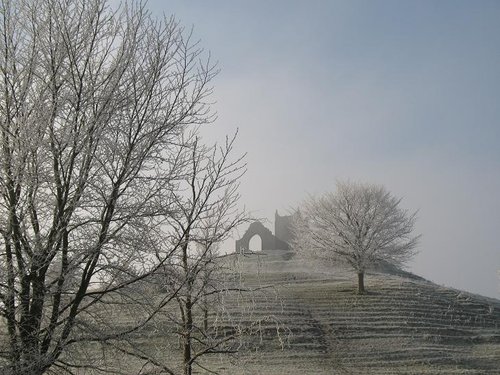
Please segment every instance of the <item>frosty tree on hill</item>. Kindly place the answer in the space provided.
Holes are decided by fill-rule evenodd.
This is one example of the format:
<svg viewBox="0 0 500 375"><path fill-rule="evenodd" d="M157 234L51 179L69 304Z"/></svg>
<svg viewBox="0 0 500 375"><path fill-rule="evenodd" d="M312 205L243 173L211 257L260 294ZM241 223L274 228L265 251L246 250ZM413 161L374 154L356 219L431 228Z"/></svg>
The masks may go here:
<svg viewBox="0 0 500 375"><path fill-rule="evenodd" d="M345 263L358 274L358 293L365 293L364 280L364 273L370 266L380 262L384 262L397 266L401 266L415 254L415 250L419 237L412 234L416 217L416 212L411 213L399 207L401 199L394 196L382 186L377 185L346 182L337 184L337 191L333 193L327 193L319 197L309 197L302 205L295 221L294 226L295 248L302 252L309 253L315 257L327 261Z"/></svg>

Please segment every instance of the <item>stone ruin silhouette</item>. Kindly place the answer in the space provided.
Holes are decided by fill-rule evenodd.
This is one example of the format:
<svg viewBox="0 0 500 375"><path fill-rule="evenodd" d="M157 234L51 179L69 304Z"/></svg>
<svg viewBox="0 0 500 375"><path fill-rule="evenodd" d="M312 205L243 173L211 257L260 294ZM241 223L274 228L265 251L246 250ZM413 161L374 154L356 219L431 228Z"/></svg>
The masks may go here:
<svg viewBox="0 0 500 375"><path fill-rule="evenodd" d="M249 242L254 235L258 235L261 239L262 243L262 251L267 250L289 250L292 237L291 227L293 215L285 216L280 216L276 209L275 216L275 223L274 221L275 229L274 234L259 221L252 222L244 235L238 240L236 240L235 247L236 252L249 251Z"/></svg>

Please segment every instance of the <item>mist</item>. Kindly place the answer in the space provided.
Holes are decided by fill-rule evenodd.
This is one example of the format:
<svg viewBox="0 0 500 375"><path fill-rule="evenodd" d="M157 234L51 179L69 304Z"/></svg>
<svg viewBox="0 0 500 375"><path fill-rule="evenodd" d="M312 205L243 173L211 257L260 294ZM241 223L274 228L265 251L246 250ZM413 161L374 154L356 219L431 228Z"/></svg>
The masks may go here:
<svg viewBox="0 0 500 375"><path fill-rule="evenodd" d="M239 129L237 151L247 154L248 171L241 185L242 202L254 216L268 219L272 229L275 209L284 214L293 211L307 195L333 190L337 180L343 179L382 184L395 195L403 197L402 207L418 211L417 232L422 234L419 253L409 267L410 271L440 284L500 298L500 249L497 232L500 227L500 108L497 103L500 92L500 4L496 2L443 1L439 2L359 1L276 1L270 2L149 1L150 8L159 13L174 14L186 26L194 25L193 37L201 40L222 69L214 84L218 121L201 130L208 141L217 141Z"/></svg>

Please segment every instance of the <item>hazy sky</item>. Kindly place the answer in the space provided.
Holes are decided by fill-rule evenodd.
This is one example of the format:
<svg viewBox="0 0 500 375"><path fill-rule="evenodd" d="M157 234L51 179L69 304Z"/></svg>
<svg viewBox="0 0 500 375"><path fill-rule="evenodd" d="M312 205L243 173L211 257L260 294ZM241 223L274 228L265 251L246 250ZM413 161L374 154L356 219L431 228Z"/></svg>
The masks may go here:
<svg viewBox="0 0 500 375"><path fill-rule="evenodd" d="M396 195L404 197L402 207L420 210L417 231L423 235L418 256L410 265L411 271L441 284L500 298L500 1L318 1L265 1L149 0L149 8L155 12L173 14L187 27L194 26L194 35L219 63L221 72L215 81L215 107L220 119L203 133L213 140L239 129L238 151L248 152L248 171L241 190L246 207L260 217L268 217L270 229L276 208L283 214L299 204L308 193L319 193L334 189L336 179L350 179L383 184Z"/></svg>

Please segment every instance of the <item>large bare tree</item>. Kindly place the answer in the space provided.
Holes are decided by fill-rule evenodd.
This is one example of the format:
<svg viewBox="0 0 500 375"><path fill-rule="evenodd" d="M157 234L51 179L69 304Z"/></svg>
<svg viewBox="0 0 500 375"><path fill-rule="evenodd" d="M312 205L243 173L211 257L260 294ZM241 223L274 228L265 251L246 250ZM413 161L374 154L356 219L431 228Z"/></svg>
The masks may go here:
<svg viewBox="0 0 500 375"><path fill-rule="evenodd" d="M180 339L183 371L184 375L191 375L196 367L211 373L210 360L204 362L207 356L223 355L231 357L253 342L265 321L271 320L277 337L282 334L283 329L276 318L263 314L255 317L252 300L258 296L265 299L267 287L244 285L238 265L242 254L225 254L219 251L219 247L239 224L249 221L244 210L239 210L237 205L239 198L238 187L240 178L245 171L243 156L234 159L232 155L236 135L220 146L208 147L201 145L196 137L188 153L189 167L170 209L174 208L175 214L167 215L173 235L174 243L183 238L182 244L170 263L165 263L164 284L168 290L174 290L177 307L168 317L177 327L176 333Z"/></svg>
<svg viewBox="0 0 500 375"><path fill-rule="evenodd" d="M173 202L172 207L176 213L167 215L173 235L174 244L181 240L181 245L166 269L165 285L176 292L179 314L173 314L170 318L176 325L182 348L183 374L191 375L194 363L200 365L199 358L206 354L220 353L224 351L229 340L227 336L216 337L209 331L209 312L218 309L213 305L222 302L214 300L229 287L224 281L231 273L224 266L224 261L216 249L225 240L238 225L247 220L246 214L238 209L237 203L240 197L238 191L239 181L245 170L243 156L233 160L231 154L236 136L232 138L226 138L225 144L221 146L207 147L200 144L199 139L195 138L189 153L189 166Z"/></svg>
<svg viewBox="0 0 500 375"><path fill-rule="evenodd" d="M99 306L125 297L120 291L159 268L176 249L184 243L186 233L166 251L161 248L165 243L158 234L164 224L164 209L186 167L182 155L186 147L183 135L189 125L211 122L211 114L207 99L211 92L210 82L216 72L197 46L173 19L154 19L142 5L132 2L117 8L105 0L1 0L0 6L0 328L8 344L0 350L0 370L1 374L38 375L55 366L70 369L72 361L63 354L77 344L115 339L145 323L140 321L122 331L92 329Z"/></svg>
<svg viewBox="0 0 500 375"><path fill-rule="evenodd" d="M378 185L346 182L337 184L337 191L333 193L327 193L319 197L311 197L302 204L296 217L294 225L294 246L301 251L312 253L315 257L331 262L340 261L345 263L358 274L358 293L365 293L364 280L364 274L367 269L377 263L384 262L397 266L401 266L415 254L415 250L419 237L412 234L416 217L416 212L410 212L399 207L401 199L394 196L383 187Z"/></svg>

